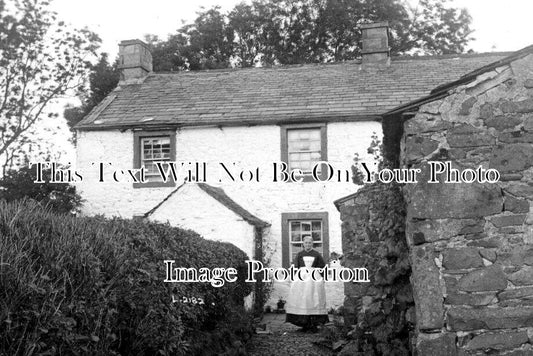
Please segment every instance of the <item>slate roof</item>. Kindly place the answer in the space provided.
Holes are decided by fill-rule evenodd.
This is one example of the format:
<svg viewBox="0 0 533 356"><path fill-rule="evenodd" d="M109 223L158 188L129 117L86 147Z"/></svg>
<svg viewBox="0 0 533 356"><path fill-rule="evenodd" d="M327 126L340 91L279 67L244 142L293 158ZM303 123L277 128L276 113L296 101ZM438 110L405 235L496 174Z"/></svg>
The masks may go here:
<svg viewBox="0 0 533 356"><path fill-rule="evenodd" d="M223 189L211 186L204 183L196 183L198 187L227 208L232 211L250 224L257 227L265 227L270 226L270 224L260 219L238 204L225 193ZM153 208L142 216L146 218L153 214L165 202L182 188L187 183L183 183L175 189L172 192Z"/></svg>
<svg viewBox="0 0 533 356"><path fill-rule="evenodd" d="M150 73L141 84L120 85L86 117L76 127L81 130L90 129L172 126L267 124L318 121L380 120L382 114L396 107L427 95L437 86L459 79L462 75L501 59L511 53L487 53L474 55L453 55L429 57L414 57L393 59L389 67L367 66L354 62L296 65L267 68L255 68L173 73Z"/></svg>

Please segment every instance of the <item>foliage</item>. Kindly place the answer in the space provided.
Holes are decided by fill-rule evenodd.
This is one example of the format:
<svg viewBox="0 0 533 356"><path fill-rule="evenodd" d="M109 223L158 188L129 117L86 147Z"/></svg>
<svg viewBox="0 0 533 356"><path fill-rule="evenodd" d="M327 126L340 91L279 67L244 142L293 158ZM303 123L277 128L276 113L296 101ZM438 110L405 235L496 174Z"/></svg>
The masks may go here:
<svg viewBox="0 0 533 356"><path fill-rule="evenodd" d="M55 13L48 10L49 3L45 0L14 0L7 3L3 0L0 1L0 156L8 155L13 157L12 151L20 150L22 145L32 139L26 135L34 125L46 116L50 119L58 115L47 112L51 102L71 89L78 88L86 71L88 58L98 46L99 38L87 29L79 30L71 30L62 22L57 20Z"/></svg>
<svg viewBox="0 0 533 356"><path fill-rule="evenodd" d="M273 279L270 280L270 282L264 282L262 273L256 276L257 282L255 292L254 311L254 315L257 317L263 316L262 315L265 310L265 305L269 300L272 294L273 289L274 285ZM267 234L263 234L262 244L261 248L262 254L262 262L264 267L267 268L271 266L271 261L273 256L276 251L273 243L270 239L266 238Z"/></svg>
<svg viewBox="0 0 533 356"><path fill-rule="evenodd" d="M16 170L9 170L0 180L0 199L10 202L27 198L35 200L44 206L48 206L51 210L57 213L69 213L76 212L80 206L82 201L81 197L77 194L75 186L64 183L50 183L50 170L43 170L43 179L46 183L34 183L37 179L37 173L35 168L30 168L27 164Z"/></svg>
<svg viewBox="0 0 533 356"><path fill-rule="evenodd" d="M366 295L365 307L358 310L355 326L347 335L351 345L346 349L355 355L409 355L409 335L414 326L413 321L408 315L413 315L414 305L410 280L411 271L408 252L408 248L405 236L405 221L406 211L401 188L397 183L387 184L378 182L362 187L358 192L358 197L365 197L365 207L369 213L368 218L364 223L366 233L369 237L369 242L357 245L357 261L366 267L371 273L371 293Z"/></svg>
<svg viewBox="0 0 533 356"><path fill-rule="evenodd" d="M101 217L89 217L79 218L55 214L33 202L8 203L0 201L0 329L0 354L19 355L42 354L139 355L204 355L221 354L232 347L239 338L248 339L251 334L251 322L242 305L242 298L251 291L251 286L245 282L247 255L231 244L205 240L194 232L142 220L108 219ZM163 283L166 275L164 260L173 259L178 267L235 267L238 271L238 281L216 289L207 283ZM180 302L182 298L202 297L205 305Z"/></svg>
<svg viewBox="0 0 533 356"><path fill-rule="evenodd" d="M82 106L67 106L64 111L64 116L70 129L74 132L73 127L79 122L116 87L119 81L118 61L114 61L113 65L109 64L107 54L103 53L96 64L88 64L90 72L89 77L89 89L88 93L84 90L80 90L79 97L82 102Z"/></svg>
<svg viewBox="0 0 533 356"><path fill-rule="evenodd" d="M463 53L472 33L470 28L471 18L466 10L450 7L450 0L421 0L416 7L410 7L400 0L255 0L248 4L243 2L237 5L227 14L223 14L218 7L200 11L194 23L182 27L164 42L153 36L147 38L151 44L154 52L154 71L165 71L211 69L233 66L250 67L260 63L264 65L308 63L353 60L360 55L361 30L360 25L367 22L389 21L391 32L390 45L392 55L413 53L424 54Z"/></svg>
<svg viewBox="0 0 533 356"><path fill-rule="evenodd" d="M409 334L413 327L414 302L409 278L411 273L405 230L406 209L401 186L394 182L389 184L378 182L367 184L357 191L357 199L365 203L360 207L367 213L362 215L359 209L342 211L344 225L350 219L356 220L355 224L351 222L346 226L362 226L363 232L353 232L354 236L361 234L366 237L350 242L356 252L347 253L347 257L366 267L371 273L371 292L363 295L368 297L363 308L359 305L358 313L355 317L355 326L346 334L349 341L339 355L409 355ZM391 167L391 163L383 159L383 144L374 132L367 152L377 164L378 169ZM356 154L352 168L354 184L363 184L365 175L359 167L360 159Z"/></svg>
<svg viewBox="0 0 533 356"><path fill-rule="evenodd" d="M383 144L379 138L376 132L373 132L371 136L371 141L370 145L367 150L367 153L372 156L373 161L378 169L384 168L385 163L383 160ZM365 181L365 174L359 165L362 163L358 153L354 153L354 163L351 167L352 173L352 180L354 184L362 185Z"/></svg>
<svg viewBox="0 0 533 356"><path fill-rule="evenodd" d="M411 14L412 20L412 28L411 32L408 36L413 52L423 54L451 54L464 52L469 41L471 32L470 25L472 19L467 10L451 8L446 6L451 0L419 0L419 6L414 8Z"/></svg>
<svg viewBox="0 0 533 356"><path fill-rule="evenodd" d="M224 68L230 66L231 58L233 54L233 39L234 33L228 25L225 17L220 11L220 6L215 6L213 8L199 12L197 17L193 23L184 26L178 30L178 34L171 36L166 42L159 42L157 36L147 36L145 39L152 48L153 56L153 65L154 71L166 71L179 70L185 68L192 70Z"/></svg>

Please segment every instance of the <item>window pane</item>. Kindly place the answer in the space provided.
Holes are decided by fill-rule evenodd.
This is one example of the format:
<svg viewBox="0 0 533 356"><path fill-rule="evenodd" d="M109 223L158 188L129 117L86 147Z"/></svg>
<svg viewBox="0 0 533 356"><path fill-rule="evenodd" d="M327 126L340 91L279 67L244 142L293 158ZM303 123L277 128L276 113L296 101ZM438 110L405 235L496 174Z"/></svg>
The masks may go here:
<svg viewBox="0 0 533 356"><path fill-rule="evenodd" d="M291 223L291 231L300 231L300 222L294 221L292 222Z"/></svg>
<svg viewBox="0 0 533 356"><path fill-rule="evenodd" d="M310 141L311 150L316 151L314 150L319 151L321 148L321 140L317 139L319 140L312 139L314 140Z"/></svg>
<svg viewBox="0 0 533 356"><path fill-rule="evenodd" d="M311 153L300 153L300 155L299 160L302 161L308 161L305 163L311 163L310 161L311 157Z"/></svg>
<svg viewBox="0 0 533 356"><path fill-rule="evenodd" d="M288 130L287 133L289 142L290 141L298 141L300 138L300 132L303 130Z"/></svg>
<svg viewBox="0 0 533 356"><path fill-rule="evenodd" d="M291 235L291 242L297 242L301 241L301 234L298 232L292 232Z"/></svg>
<svg viewBox="0 0 533 356"><path fill-rule="evenodd" d="M158 170L156 165L152 162L147 162L144 164L145 166L146 175L153 175L158 174L159 171Z"/></svg>
<svg viewBox="0 0 533 356"><path fill-rule="evenodd" d="M320 161L321 160L320 157L320 152L312 152L311 155L311 161L316 162Z"/></svg>
<svg viewBox="0 0 533 356"><path fill-rule="evenodd" d="M320 141L320 129L315 129L310 131L310 139L316 140Z"/></svg>

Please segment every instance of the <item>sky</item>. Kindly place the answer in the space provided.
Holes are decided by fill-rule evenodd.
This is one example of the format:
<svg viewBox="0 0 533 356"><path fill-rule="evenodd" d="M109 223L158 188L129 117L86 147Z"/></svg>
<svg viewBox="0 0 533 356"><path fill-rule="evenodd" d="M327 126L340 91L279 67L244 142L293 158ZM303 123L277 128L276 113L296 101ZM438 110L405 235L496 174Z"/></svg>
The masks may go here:
<svg viewBox="0 0 533 356"><path fill-rule="evenodd" d="M183 24L192 22L201 6L209 8L218 4L224 12L243 0L195 0L191 1L177 0L52 0L52 7L58 14L59 18L77 28L86 27L98 34L102 40L102 51L108 53L112 59L118 54L118 42L128 39L143 38L145 34L154 34L164 39ZM515 51L533 43L533 36L527 36L531 33L530 22L533 11L533 0L452 0L452 6L467 8L473 18L474 40L469 47L477 52L502 51ZM75 149L67 140L70 134L64 123L55 138L64 137L65 139L54 142L55 147L63 152L63 162L75 162ZM77 103L75 98L66 98L54 106L54 111L61 112L65 102ZM414 6L419 0L407 0Z"/></svg>
<svg viewBox="0 0 533 356"><path fill-rule="evenodd" d="M201 5L207 8L217 5L221 6L222 10L231 10L233 6L243 0L196 0L192 1L178 0L68 0L53 0L52 4L59 17L77 27L86 26L100 35L103 41L102 49L114 58L118 51L118 44L121 40L138 38L142 39L145 34L155 34L164 38L181 26L182 21L192 22ZM533 10L533 0L452 0L453 6L468 9L473 19L474 36L476 40L472 42L470 48L477 52L502 51L514 51L533 43L533 38L527 35L531 32L530 23ZM412 4L416 4L418 0L408 0Z"/></svg>

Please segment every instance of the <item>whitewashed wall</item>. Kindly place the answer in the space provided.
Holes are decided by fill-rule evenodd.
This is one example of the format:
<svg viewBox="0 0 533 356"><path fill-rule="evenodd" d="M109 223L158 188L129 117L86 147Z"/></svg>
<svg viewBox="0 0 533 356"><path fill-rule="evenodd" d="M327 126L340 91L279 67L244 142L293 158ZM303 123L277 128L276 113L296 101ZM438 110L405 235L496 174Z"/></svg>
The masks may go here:
<svg viewBox="0 0 533 356"><path fill-rule="evenodd" d="M290 183L272 182L272 162L279 162L281 157L280 144L280 127L273 125L246 127L209 127L180 129L176 134L176 161L208 162L208 184L222 187L228 196L256 216L271 224L267 237L273 254L272 266L281 266L281 214L289 212L329 212L329 224L330 252L342 252L340 217L332 201L356 191L357 186L350 182L314 182ZM115 168L131 168L133 164L133 132L113 131L87 131L78 133L77 169L84 177L84 182L78 185L85 200L84 214L101 214L128 217L143 214L152 208L175 188L147 188L133 189L131 183L98 182L97 166L91 166L91 162L110 161ZM224 213L214 204L193 203L191 198L189 211L184 204L182 209L174 210L175 206L159 210L153 218L160 221L169 221L173 224L190 228L209 238L225 234L224 240L231 242L236 236L247 233L238 225L232 212ZM367 153L373 131L381 135L381 125L377 122L327 123L328 161L337 169L350 169L355 153L359 154L362 160L372 162ZM260 182L232 182L219 166L219 162L224 162L227 166L251 169L260 168ZM342 285L330 285L328 292L328 305L341 305L343 300ZM289 284L277 285L272 295L272 304L281 296L286 298ZM225 216L218 221L232 221L231 226L219 229L213 227L214 216ZM193 195L199 199L208 199L207 195L199 190ZM250 226L250 239L253 239L253 230ZM207 198L200 198L203 193Z"/></svg>
<svg viewBox="0 0 533 356"><path fill-rule="evenodd" d="M213 240L229 242L243 250L251 259L254 253L254 227L212 197L207 194L195 184L187 184L182 187L158 208L150 217L151 220L166 223L170 223L171 225L193 230L208 239Z"/></svg>

